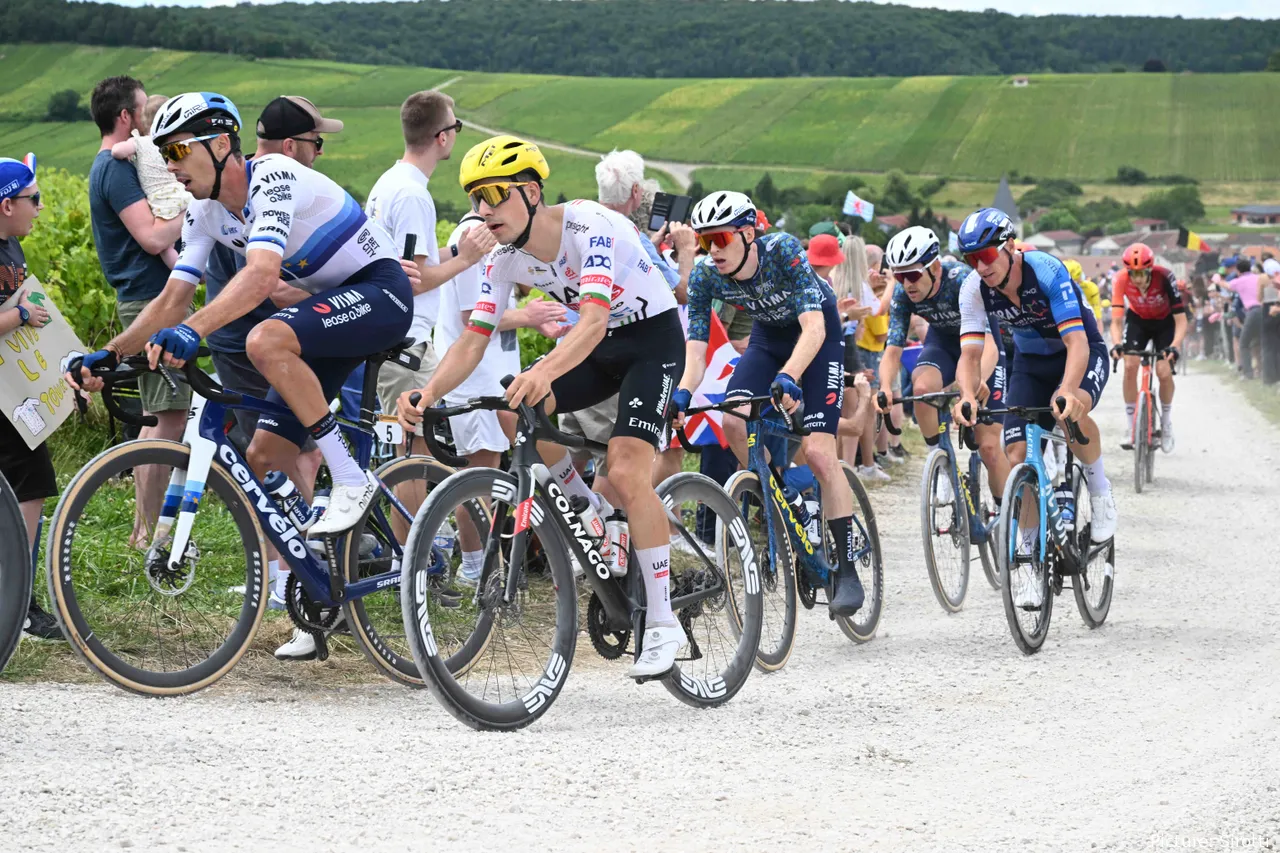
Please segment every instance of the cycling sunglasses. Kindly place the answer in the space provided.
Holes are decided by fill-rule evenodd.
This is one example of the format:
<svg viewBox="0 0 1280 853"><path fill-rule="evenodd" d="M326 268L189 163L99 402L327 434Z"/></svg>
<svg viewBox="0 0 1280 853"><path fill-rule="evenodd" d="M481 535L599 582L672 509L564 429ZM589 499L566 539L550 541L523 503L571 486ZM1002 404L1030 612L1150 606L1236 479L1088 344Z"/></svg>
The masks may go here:
<svg viewBox="0 0 1280 853"><path fill-rule="evenodd" d="M905 283L916 284L928 271L927 266L919 269L906 271L894 271L892 274L896 281L900 283Z"/></svg>
<svg viewBox="0 0 1280 853"><path fill-rule="evenodd" d="M202 142L214 139L225 134L219 133L195 137L185 140L167 143L159 147L159 151L163 159L167 162L178 162L189 156L192 151L192 143Z"/></svg>
<svg viewBox="0 0 1280 853"><path fill-rule="evenodd" d="M710 233L697 235L698 242L701 248L705 251L710 251L713 245L721 249L725 248L731 243L739 232L737 229L732 231L718 231Z"/></svg>
<svg viewBox="0 0 1280 853"><path fill-rule="evenodd" d="M1147 281L1151 276L1151 269L1129 269L1128 273L1130 280L1137 281Z"/></svg>
<svg viewBox="0 0 1280 853"><path fill-rule="evenodd" d="M512 188L523 186L529 182L499 182L476 187L468 192L472 210L478 212L481 200L490 207L495 208L510 199Z"/></svg>
<svg viewBox="0 0 1280 853"><path fill-rule="evenodd" d="M989 266L999 257L1001 246L989 246L970 253L965 253L964 258L968 265L974 267L980 262Z"/></svg>

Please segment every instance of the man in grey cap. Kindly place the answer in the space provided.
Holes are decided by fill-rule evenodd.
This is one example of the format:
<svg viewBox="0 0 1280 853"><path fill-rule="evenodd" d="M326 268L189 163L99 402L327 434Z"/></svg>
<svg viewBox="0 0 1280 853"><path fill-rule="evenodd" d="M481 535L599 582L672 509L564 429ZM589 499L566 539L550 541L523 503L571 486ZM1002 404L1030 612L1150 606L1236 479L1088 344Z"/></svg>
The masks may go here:
<svg viewBox="0 0 1280 853"><path fill-rule="evenodd" d="M324 139L321 134L340 132L343 128L343 121L323 117L312 101L300 96L280 96L271 101L262 111L257 124L257 155L280 153L310 168L323 152Z"/></svg>

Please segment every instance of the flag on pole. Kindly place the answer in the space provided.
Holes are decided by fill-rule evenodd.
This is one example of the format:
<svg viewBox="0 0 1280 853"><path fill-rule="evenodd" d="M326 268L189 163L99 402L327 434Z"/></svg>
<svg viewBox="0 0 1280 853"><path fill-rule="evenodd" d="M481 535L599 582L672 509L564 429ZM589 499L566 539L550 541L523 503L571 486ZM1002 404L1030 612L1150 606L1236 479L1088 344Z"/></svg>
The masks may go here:
<svg viewBox="0 0 1280 853"><path fill-rule="evenodd" d="M847 194L842 210L844 215L852 217L854 216L862 218L865 222L870 223L874 217L874 204L859 198L851 189Z"/></svg>
<svg viewBox="0 0 1280 853"><path fill-rule="evenodd" d="M1214 251L1211 246L1207 243L1197 234L1185 228L1180 228L1177 241L1177 245L1193 251L1208 252Z"/></svg>
<svg viewBox="0 0 1280 853"><path fill-rule="evenodd" d="M695 407L721 403L725 398L728 381L740 357L729 341L725 329L714 311L710 316L710 330L707 351L707 367L703 378L692 397L691 405ZM691 415L686 421L685 432L691 443L697 445L719 444L721 448L728 448L728 443L723 431L723 414L719 412L705 412Z"/></svg>

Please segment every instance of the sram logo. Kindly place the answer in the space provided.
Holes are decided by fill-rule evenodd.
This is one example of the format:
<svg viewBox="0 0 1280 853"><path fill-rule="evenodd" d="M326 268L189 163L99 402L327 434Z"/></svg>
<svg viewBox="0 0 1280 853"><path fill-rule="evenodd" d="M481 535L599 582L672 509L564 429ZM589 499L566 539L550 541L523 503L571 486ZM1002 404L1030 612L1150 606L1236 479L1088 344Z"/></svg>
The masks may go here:
<svg viewBox="0 0 1280 853"><path fill-rule="evenodd" d="M277 533L292 555L299 559L306 559L307 552L296 527L281 516L274 502L262 491L260 486L246 467L236 459L235 453L229 445L224 444L219 447L219 457L225 463L233 478L240 484L260 515L266 517L268 525Z"/></svg>
<svg viewBox="0 0 1280 853"><path fill-rule="evenodd" d="M611 576L609 569L581 520L573 511L566 495L555 481L551 480L546 485L547 494L556 510L561 514L562 518L598 576L603 580L609 580Z"/></svg>

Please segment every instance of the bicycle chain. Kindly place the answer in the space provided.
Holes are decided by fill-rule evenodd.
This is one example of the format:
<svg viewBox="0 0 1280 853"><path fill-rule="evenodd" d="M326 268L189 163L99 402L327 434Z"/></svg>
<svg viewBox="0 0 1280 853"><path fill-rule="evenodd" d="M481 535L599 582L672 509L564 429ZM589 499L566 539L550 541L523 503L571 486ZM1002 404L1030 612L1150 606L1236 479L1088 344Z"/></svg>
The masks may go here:
<svg viewBox="0 0 1280 853"><path fill-rule="evenodd" d="M323 607L314 602L299 581L296 574L291 572L286 582L286 593L285 598L287 611L297 627L316 636L322 635L335 624L340 612L340 607Z"/></svg>
<svg viewBox="0 0 1280 853"><path fill-rule="evenodd" d="M631 636L631 631L607 631L607 618L604 608L597 595L593 592L590 598L587 610L587 624L588 634L594 648L601 657L607 660L616 660L626 652Z"/></svg>

